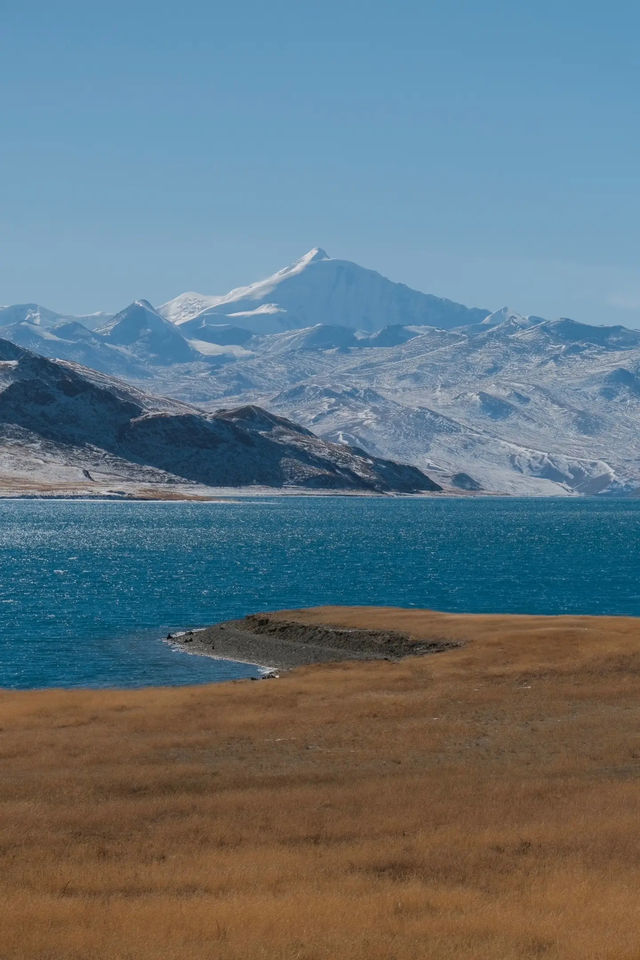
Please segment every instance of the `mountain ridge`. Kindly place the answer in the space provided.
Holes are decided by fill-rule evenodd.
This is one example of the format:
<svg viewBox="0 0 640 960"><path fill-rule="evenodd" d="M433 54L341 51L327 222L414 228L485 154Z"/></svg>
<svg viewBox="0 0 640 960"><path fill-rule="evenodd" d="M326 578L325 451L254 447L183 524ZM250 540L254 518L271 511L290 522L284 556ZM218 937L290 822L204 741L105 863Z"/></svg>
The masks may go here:
<svg viewBox="0 0 640 960"><path fill-rule="evenodd" d="M133 480L168 483L187 482L216 487L262 485L272 487L293 486L309 489L349 490L374 493L439 491L440 487L417 468L376 457L323 440L289 420L251 405L208 413L186 404L148 395L123 382L73 364L46 359L0 339L0 473L11 472L11 453L18 473L22 458L33 461L44 450L50 464L57 462L64 467L77 467L78 479L98 470L115 470Z"/></svg>
<svg viewBox="0 0 640 960"><path fill-rule="evenodd" d="M321 248L314 249L268 278L213 298L185 293L157 309L140 299L93 330L33 303L0 310L0 335L42 354L91 367L148 389L207 409L258 404L317 432L328 441L348 442L384 457L411 462L447 485L460 475L466 487L507 494L635 493L640 487L640 331L616 326L583 324L568 318L549 319L522 315L507 306L490 313L412 290L348 261L334 260ZM444 328L437 325L444 310Z"/></svg>

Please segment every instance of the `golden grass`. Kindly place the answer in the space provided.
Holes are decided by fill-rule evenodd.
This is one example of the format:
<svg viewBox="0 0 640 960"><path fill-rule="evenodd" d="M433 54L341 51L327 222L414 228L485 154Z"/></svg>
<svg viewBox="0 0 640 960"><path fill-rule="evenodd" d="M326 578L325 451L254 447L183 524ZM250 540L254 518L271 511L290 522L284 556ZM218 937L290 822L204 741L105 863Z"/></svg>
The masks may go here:
<svg viewBox="0 0 640 960"><path fill-rule="evenodd" d="M0 698L0 959L5 960L339 960L486 960L545 957L567 960L636 960L640 955L637 900L640 881L640 621L620 618L457 617L413 611L328 609L285 614L338 625L393 627L421 636L467 640L460 650L396 663L351 663L299 669L277 681L138 691L1 693Z"/></svg>

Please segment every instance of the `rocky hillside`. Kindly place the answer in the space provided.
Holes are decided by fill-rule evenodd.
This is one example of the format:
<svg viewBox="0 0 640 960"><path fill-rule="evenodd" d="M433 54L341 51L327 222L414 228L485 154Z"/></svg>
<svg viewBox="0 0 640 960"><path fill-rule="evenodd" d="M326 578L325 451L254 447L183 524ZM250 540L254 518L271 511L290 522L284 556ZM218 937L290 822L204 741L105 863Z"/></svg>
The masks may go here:
<svg viewBox="0 0 640 960"><path fill-rule="evenodd" d="M20 464L42 462L44 476L51 478L57 468L75 467L90 479L92 470L111 470L126 479L145 479L150 482L176 482L183 480L211 486L265 485L271 487L293 486L310 489L417 492L440 489L417 468L369 456L363 451L322 440L294 423L252 405L209 413L183 403L153 397L110 377L67 362L49 360L0 339L0 437L2 473L10 472L12 462L19 473Z"/></svg>

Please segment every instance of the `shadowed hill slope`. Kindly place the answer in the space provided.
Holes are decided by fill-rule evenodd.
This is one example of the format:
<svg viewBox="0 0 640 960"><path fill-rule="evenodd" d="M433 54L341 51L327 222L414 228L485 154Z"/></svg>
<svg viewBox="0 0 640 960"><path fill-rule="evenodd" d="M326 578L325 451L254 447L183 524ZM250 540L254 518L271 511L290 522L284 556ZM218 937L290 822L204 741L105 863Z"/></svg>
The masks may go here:
<svg viewBox="0 0 640 960"><path fill-rule="evenodd" d="M105 454L117 457L124 472L127 463L163 471L167 480L179 478L211 486L292 485L313 489L416 492L440 490L420 469L369 456L365 452L323 440L286 419L252 406L209 414L183 403L149 396L123 382L73 364L49 360L0 340L0 434L20 448L57 447L60 463L82 462L85 469L100 465Z"/></svg>

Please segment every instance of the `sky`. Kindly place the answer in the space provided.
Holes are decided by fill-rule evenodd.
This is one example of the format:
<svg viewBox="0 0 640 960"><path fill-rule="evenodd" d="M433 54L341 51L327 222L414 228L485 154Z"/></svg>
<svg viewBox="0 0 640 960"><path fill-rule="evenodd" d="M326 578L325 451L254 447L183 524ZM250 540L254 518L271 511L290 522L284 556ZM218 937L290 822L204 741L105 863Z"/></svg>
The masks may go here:
<svg viewBox="0 0 640 960"><path fill-rule="evenodd" d="M326 0L319 2L183 0L179 3L113 0L109 3L0 1L0 303L38 302L63 312L115 311L140 296L158 304L188 289L213 295L266 276L317 246L421 290L492 310L507 305L523 313L640 327L640 6L630 2L550 2Z"/></svg>

